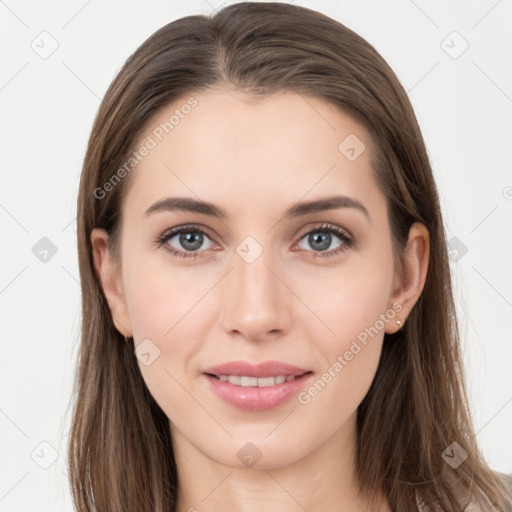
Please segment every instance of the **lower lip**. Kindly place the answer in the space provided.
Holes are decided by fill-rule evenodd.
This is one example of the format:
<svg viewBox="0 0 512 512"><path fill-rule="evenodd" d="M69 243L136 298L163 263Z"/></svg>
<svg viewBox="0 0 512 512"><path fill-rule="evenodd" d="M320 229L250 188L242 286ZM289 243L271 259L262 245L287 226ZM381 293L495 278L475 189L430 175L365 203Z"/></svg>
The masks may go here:
<svg viewBox="0 0 512 512"><path fill-rule="evenodd" d="M215 393L228 404L243 410L250 411L263 411L278 407L291 399L294 395L298 394L308 380L312 377L313 373L308 373L297 377L292 381L265 387L246 387L235 385L220 380L207 374L202 374L207 378Z"/></svg>

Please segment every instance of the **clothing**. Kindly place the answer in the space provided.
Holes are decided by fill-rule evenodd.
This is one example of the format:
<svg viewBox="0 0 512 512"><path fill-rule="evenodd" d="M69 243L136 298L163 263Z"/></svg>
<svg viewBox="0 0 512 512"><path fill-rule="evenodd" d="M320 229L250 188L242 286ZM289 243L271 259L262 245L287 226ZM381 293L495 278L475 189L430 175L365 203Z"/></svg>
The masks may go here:
<svg viewBox="0 0 512 512"><path fill-rule="evenodd" d="M506 474L497 472L497 474L504 484L512 496L512 474ZM422 501L418 493L416 493L416 499L418 508L418 512L431 512L431 509L424 503ZM473 503L469 503L467 507L465 508L465 512L484 512L480 507ZM511 497L506 510L506 512L512 512L512 497ZM487 498L487 503L489 508L484 510L494 511L494 509L491 502Z"/></svg>

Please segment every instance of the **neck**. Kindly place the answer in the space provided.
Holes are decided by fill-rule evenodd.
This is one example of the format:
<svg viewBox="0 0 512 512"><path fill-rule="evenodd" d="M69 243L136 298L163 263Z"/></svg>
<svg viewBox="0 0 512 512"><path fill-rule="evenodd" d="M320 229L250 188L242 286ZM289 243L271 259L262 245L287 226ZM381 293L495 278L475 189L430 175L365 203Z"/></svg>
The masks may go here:
<svg viewBox="0 0 512 512"><path fill-rule="evenodd" d="M255 512L263 510L278 510L286 512L341 510L345 512L366 512L372 510L367 502L359 495L355 470L355 414L333 437L306 457L285 466L273 467L243 468L229 467L212 459L200 451L184 436L176 429L172 427L174 453L177 466L179 483L177 512L216 512L220 510L228 512ZM391 512L388 501L380 490L374 512Z"/></svg>

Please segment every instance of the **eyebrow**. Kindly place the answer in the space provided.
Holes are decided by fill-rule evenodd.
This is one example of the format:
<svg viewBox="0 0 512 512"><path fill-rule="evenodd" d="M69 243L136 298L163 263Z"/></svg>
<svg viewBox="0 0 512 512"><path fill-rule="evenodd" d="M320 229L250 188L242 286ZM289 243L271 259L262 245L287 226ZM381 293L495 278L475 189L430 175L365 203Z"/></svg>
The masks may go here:
<svg viewBox="0 0 512 512"><path fill-rule="evenodd" d="M371 223L369 212L366 207L357 199L342 195L338 195L310 201L298 203L288 208L284 214L284 218L294 218L313 213L321 212L341 208L351 208L361 211ZM227 212L223 209L215 204L190 198L182 197L169 197L156 202L147 209L144 215L146 217L157 212L168 211L183 211L197 213L224 220L228 218Z"/></svg>

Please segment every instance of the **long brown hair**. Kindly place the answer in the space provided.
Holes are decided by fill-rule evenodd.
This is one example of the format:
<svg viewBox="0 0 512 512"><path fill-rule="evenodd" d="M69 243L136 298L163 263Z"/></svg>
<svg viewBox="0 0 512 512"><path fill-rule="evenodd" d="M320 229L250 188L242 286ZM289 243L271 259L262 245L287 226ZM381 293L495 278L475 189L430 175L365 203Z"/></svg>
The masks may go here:
<svg viewBox="0 0 512 512"><path fill-rule="evenodd" d="M122 201L131 179L111 180L133 152L135 143L158 111L172 102L205 89L230 84L249 93L263 95L286 90L323 99L361 122L370 133L372 170L387 201L395 261L398 271L411 223L421 221L429 230L431 243L428 273L422 294L412 310L403 329L394 335L385 335L380 363L370 390L358 408L356 467L361 492L370 499L382 488L394 511L416 510L416 492L427 505L453 511L463 510L469 498L485 509L484 494L500 510L505 510L505 490L497 474L488 467L475 441L463 376L458 330L444 230L437 190L421 132L408 97L393 71L370 44L347 27L314 10L287 4L244 2L229 6L210 16L187 16L160 28L131 55L107 91L95 119L83 165L78 198L78 248L82 295L82 330L69 451L69 472L74 501L78 512L175 511L178 483L168 420L147 389L133 352L133 343L126 343L114 324L93 263L90 235L93 228L104 228L111 236L111 250L118 256ZM446 463L441 454L456 441L469 455L456 470Z"/></svg>

